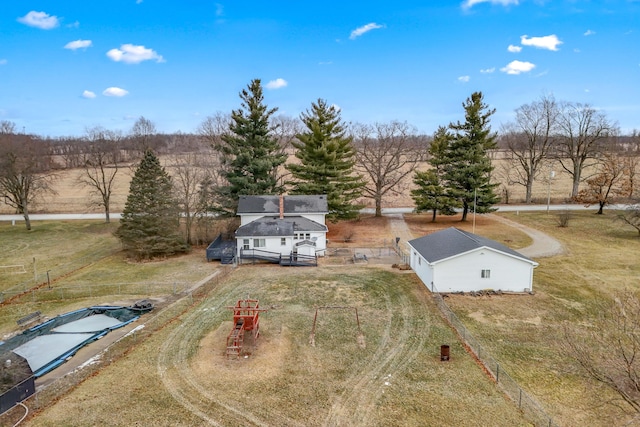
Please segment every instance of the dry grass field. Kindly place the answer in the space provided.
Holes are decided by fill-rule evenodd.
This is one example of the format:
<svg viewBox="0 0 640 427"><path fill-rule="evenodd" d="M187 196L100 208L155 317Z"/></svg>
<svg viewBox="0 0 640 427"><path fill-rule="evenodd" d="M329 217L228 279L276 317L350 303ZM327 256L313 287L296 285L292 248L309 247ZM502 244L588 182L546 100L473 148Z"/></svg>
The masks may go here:
<svg viewBox="0 0 640 427"><path fill-rule="evenodd" d="M527 425L518 412L461 346L452 332L443 322L428 293L414 276L371 267L295 269L266 266L247 266L236 270L229 278L213 289L200 304L151 336L123 358L82 383L75 390L32 418L27 425L36 426L137 425L177 426L209 425L232 426L419 426L444 424L464 426L488 425L497 426ZM249 294L270 310L261 315L261 335L248 358L228 361L224 355L226 336L231 327L229 306ZM354 309L327 309L319 311L314 347L309 341L315 308L321 306L357 307L364 340L359 340ZM440 362L439 346L444 343L451 344L452 361Z"/></svg>
<svg viewBox="0 0 640 427"><path fill-rule="evenodd" d="M53 184L54 193L47 194L40 198L31 208L31 213L101 213L102 209L93 203L90 188L79 185L79 179L83 173L81 169L73 169L56 172ZM534 203L546 203L548 194L553 202L560 203L565 202L571 193L571 180L568 174L562 172L559 166L554 166L556 174L550 186L542 177L535 183L532 196ZM524 199L524 187L508 183L502 171L505 166L505 161L500 159L494 159L495 170L494 174L496 182L501 182L500 187L496 190L506 203L504 191L508 192L509 203L521 203ZM125 204L133 169L128 166L119 170L116 177L111 204L111 212L121 212ZM409 190L412 186L413 175L406 177L402 187L409 188L401 194L395 195L388 195L383 202L383 207L414 207ZM0 214L13 213L10 207L4 204L0 204ZM161 157L161 161L165 167L170 167L170 157ZM373 208L373 203L369 198L361 201L368 206ZM420 170L427 169L428 164L420 165Z"/></svg>
<svg viewBox="0 0 640 427"><path fill-rule="evenodd" d="M26 273L0 272L0 292L46 283L46 271L50 271L52 291L26 292L0 307L0 334L15 332L15 319L37 309L50 316L95 304L121 302L150 297L165 304L145 322L150 326L139 340L127 339L118 355L61 396L31 417L25 425L269 425L529 425L463 348L438 313L428 293L411 273L403 274L384 266L330 265L310 270L243 265L226 280L210 283L192 304L167 305L178 297L171 292L174 283L180 292L220 268L217 263L206 263L202 247L183 257L138 264L128 262L118 251L120 246L111 234L116 225L98 222L36 222L32 232L0 222L0 265L25 265ZM624 411L606 403L616 396L582 376L563 344L562 325L588 326L596 313L596 301L623 289L638 290L640 240L635 232L613 221L613 213L574 212L568 228L558 228L557 213L500 214L554 236L566 246L564 255L541 259L534 278L534 296L450 296L446 302L516 381L543 406L559 425L620 426L631 419ZM231 325L228 305L249 294L271 309L263 317L263 334L249 358L236 361L224 359L224 339ZM364 216L361 220L330 225L330 245L356 248L392 240L395 236L388 219ZM87 196L75 186L73 178L65 173L57 181L58 195L41 205L43 212L96 212L86 204ZM476 219L475 232L517 249L530 245L530 237L480 214ZM472 220L461 224L458 217L439 217L433 224L429 215L406 214L404 219L415 238L451 225L472 231ZM309 345L309 334L316 305L358 306L366 347L359 346L352 314L347 311L320 312L315 348ZM551 187L552 200L562 201L569 191L569 179L560 175ZM123 172L120 183L114 213L123 207L129 180ZM452 363L439 362L438 349L443 342L452 345ZM412 206L407 196L388 201L388 206ZM538 184L535 197L546 203L546 185ZM33 278L33 257L39 279ZM84 290L70 295L67 289Z"/></svg>

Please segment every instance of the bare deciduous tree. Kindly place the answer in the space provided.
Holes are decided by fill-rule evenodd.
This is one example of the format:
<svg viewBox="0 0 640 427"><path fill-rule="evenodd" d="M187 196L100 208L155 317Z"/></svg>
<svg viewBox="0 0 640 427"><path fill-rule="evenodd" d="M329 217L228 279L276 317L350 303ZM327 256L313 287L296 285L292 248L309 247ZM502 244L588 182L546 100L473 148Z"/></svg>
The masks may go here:
<svg viewBox="0 0 640 427"><path fill-rule="evenodd" d="M47 192L53 192L50 184L52 179L50 172L51 160L48 143L28 135L18 135L14 133L0 133L0 192L4 197L4 201L24 217L27 230L31 230L30 215L30 207L38 196Z"/></svg>
<svg viewBox="0 0 640 427"><path fill-rule="evenodd" d="M574 324L565 324L565 342L569 353L578 364L583 374L610 389L618 396L617 400L608 402L626 411L630 409L636 414L636 421L640 414L640 301L637 294L630 291L625 291L616 295L613 299L599 302L597 309L597 317L591 321L587 328L579 328ZM626 402L629 406L621 405L620 399Z"/></svg>
<svg viewBox="0 0 640 427"><path fill-rule="evenodd" d="M618 219L624 223L631 226L637 230L640 236L640 202L635 201L637 203L629 204L623 212L618 214Z"/></svg>
<svg viewBox="0 0 640 427"><path fill-rule="evenodd" d="M542 96L538 101L520 106L516 111L515 121L507 124L503 128L503 138L506 143L509 155L509 161L504 170L509 183L525 186L525 203L531 203L532 191L535 178L540 173L541 167L548 159L553 142L553 135L556 130L556 121L558 114L558 107L553 97Z"/></svg>
<svg viewBox="0 0 640 427"><path fill-rule="evenodd" d="M79 178L79 182L83 185L91 188L92 203L103 208L105 213L105 222L110 223L110 205L111 197L114 187L115 178L120 168L120 162L119 143L122 138L121 134L117 132L107 130L101 127L96 127L86 130L86 153L84 157L83 168L84 172Z"/></svg>
<svg viewBox="0 0 640 427"><path fill-rule="evenodd" d="M167 168L172 176L174 189L185 226L185 239L189 245L193 244L192 232L194 221L199 213L200 203L200 187L207 177L209 168L206 162L209 156L204 156L200 153L192 153L174 155L170 157L169 164Z"/></svg>
<svg viewBox="0 0 640 427"><path fill-rule="evenodd" d="M609 136L617 134L617 127L607 119L606 115L587 104L563 102L559 106L558 125L558 138L554 147L556 151L556 157L560 165L572 178L572 188L571 197L576 197L578 193L583 171L587 167L595 163L598 156L602 153L605 142Z"/></svg>
<svg viewBox="0 0 640 427"><path fill-rule="evenodd" d="M157 134L157 130L155 124L151 120L147 119L142 115L134 124L130 132L131 136L133 139L137 147L137 149L140 153L144 153L147 149L152 148L152 140L153 136Z"/></svg>
<svg viewBox="0 0 640 427"><path fill-rule="evenodd" d="M406 191L412 180L404 180L415 171L420 162L425 161L428 142L426 137L418 135L414 127L405 122L393 121L389 123L376 123L372 125L356 124L352 126L353 141L356 152L356 170L368 178L363 193L363 197L373 199L375 206L375 216L382 216L382 201L389 194L401 194Z"/></svg>
<svg viewBox="0 0 640 427"><path fill-rule="evenodd" d="M579 191L574 200L587 206L596 204L600 207L596 214L603 214L603 209L614 198L629 194L629 180L626 171L625 157L614 152L602 153L602 157L598 167L598 172L593 176L586 180L587 187Z"/></svg>

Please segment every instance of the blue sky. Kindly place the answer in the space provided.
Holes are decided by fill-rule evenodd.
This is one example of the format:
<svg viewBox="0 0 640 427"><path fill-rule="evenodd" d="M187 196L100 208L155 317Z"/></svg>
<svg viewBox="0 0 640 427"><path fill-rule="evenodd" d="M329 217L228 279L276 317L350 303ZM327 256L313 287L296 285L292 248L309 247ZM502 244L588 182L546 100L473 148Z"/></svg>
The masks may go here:
<svg viewBox="0 0 640 427"><path fill-rule="evenodd" d="M462 103L473 91L482 91L488 104L497 110L491 123L494 130L513 118L515 108L550 94L558 100L585 103L602 110L627 133L640 128L640 0L552 0L378 1L357 2L328 0L321 2L288 1L126 0L3 0L0 12L0 119L15 122L19 130L46 136L83 135L86 129L96 126L128 132L140 115L152 120L160 132L195 132L206 116L240 107L238 93L255 77L264 83L266 104L279 109L278 113L296 117L320 97L341 108L343 120L363 123L407 121L424 133L432 134L438 126L463 119Z"/></svg>

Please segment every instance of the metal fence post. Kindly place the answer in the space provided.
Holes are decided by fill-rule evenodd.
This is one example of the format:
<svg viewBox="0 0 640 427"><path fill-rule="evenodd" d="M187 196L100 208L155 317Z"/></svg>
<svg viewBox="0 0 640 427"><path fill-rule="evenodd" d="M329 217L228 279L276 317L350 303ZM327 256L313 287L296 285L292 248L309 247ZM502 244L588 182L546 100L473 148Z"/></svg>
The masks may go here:
<svg viewBox="0 0 640 427"><path fill-rule="evenodd" d="M523 389L519 388L519 397L518 406L520 410L522 407L522 390Z"/></svg>

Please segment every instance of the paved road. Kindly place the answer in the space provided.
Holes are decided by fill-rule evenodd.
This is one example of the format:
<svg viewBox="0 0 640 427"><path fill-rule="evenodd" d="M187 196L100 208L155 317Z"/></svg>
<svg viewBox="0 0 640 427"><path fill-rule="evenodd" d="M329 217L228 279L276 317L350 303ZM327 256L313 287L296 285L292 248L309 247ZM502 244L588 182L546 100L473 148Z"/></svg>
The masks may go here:
<svg viewBox="0 0 640 427"><path fill-rule="evenodd" d="M552 211L569 210L596 210L597 206L586 207L582 205L566 204L560 204L547 206L548 205L497 205L498 212L529 211L543 211L548 210ZM57 213L55 214L33 214L29 216L32 221L45 220L100 220L105 218L104 213L84 213L80 214L64 213ZM398 207L396 208L383 208L383 214L394 214L411 213L415 209L412 207ZM4 214L0 216L0 221L7 221L22 222L24 219L22 215L10 214ZM627 205L610 205L606 209L624 209ZM110 213L111 219L120 219L122 213ZM367 208L360 211L364 213L374 213L375 209Z"/></svg>

